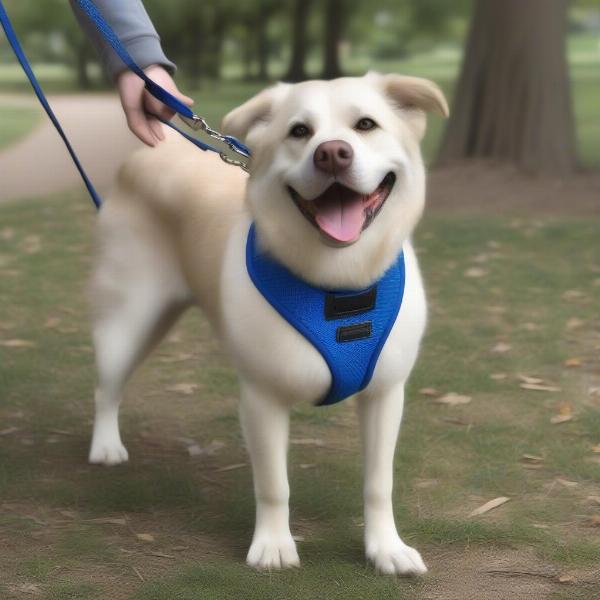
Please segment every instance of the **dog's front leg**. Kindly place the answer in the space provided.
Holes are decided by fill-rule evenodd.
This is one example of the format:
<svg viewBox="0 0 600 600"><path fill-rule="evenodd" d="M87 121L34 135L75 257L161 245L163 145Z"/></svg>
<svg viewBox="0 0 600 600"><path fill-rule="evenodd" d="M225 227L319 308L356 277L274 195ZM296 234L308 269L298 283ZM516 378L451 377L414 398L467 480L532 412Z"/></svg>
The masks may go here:
<svg viewBox="0 0 600 600"><path fill-rule="evenodd" d="M290 532L289 521L289 486L287 474L287 453L289 430L289 408L285 404L247 384L242 383L240 412L243 432L252 463L256 504L256 522L252 543L247 556L247 563L258 569L277 569L300 565L295 543Z"/></svg>
<svg viewBox="0 0 600 600"><path fill-rule="evenodd" d="M363 442L364 464L364 504L365 542L367 558L372 561L378 571L387 574L420 574L426 572L426 567L418 551L405 544L397 533L394 517L392 498L394 453L403 410L404 396L404 384L396 386L381 396L363 394L358 401L358 411Z"/></svg>

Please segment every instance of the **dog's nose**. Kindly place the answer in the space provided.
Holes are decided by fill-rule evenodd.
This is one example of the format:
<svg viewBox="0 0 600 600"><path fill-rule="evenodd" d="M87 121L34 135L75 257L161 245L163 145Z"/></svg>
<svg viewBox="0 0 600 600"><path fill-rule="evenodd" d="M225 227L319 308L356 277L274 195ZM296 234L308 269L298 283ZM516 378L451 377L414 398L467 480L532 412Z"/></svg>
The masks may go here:
<svg viewBox="0 0 600 600"><path fill-rule="evenodd" d="M335 176L341 174L351 166L353 159L353 149L347 142L340 140L334 140L321 143L316 149L313 156L313 160L316 168L324 172Z"/></svg>

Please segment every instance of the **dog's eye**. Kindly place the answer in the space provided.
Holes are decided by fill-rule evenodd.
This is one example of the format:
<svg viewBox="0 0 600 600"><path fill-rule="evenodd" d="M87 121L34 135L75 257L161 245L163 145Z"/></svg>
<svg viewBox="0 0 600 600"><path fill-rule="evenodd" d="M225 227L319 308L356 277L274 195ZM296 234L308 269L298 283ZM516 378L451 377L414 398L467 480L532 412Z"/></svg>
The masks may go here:
<svg viewBox="0 0 600 600"><path fill-rule="evenodd" d="M311 132L309 127L303 124L296 124L290 129L289 136L296 138L305 138L310 136Z"/></svg>
<svg viewBox="0 0 600 600"><path fill-rule="evenodd" d="M377 123L372 119L367 117L364 117L357 121L354 129L361 131L368 131L373 129L377 127Z"/></svg>

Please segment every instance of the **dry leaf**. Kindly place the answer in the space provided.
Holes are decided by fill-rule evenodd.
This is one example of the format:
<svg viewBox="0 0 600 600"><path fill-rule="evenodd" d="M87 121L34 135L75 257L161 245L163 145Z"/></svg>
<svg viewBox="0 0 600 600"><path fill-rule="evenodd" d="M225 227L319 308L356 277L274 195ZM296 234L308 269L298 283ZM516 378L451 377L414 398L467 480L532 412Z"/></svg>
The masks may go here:
<svg viewBox="0 0 600 600"><path fill-rule="evenodd" d="M557 577L557 581L560 583L571 583L575 581L575 578L571 575L566 574L562 574Z"/></svg>
<svg viewBox="0 0 600 600"><path fill-rule="evenodd" d="M154 536L152 534L146 533L135 533L136 537L141 541L148 542L154 542L155 540Z"/></svg>
<svg viewBox="0 0 600 600"><path fill-rule="evenodd" d="M484 514L504 504L511 499L508 497L499 497L489 501L471 512L468 516L472 517Z"/></svg>
<svg viewBox="0 0 600 600"><path fill-rule="evenodd" d="M537 464L543 461L544 459L543 457L529 454L523 454L521 458L522 461L531 464Z"/></svg>
<svg viewBox="0 0 600 600"><path fill-rule="evenodd" d="M435 397L439 395L439 392L434 388L427 388L427 387L419 390L419 394L426 396Z"/></svg>
<svg viewBox="0 0 600 600"><path fill-rule="evenodd" d="M530 376L522 374L518 374L518 379L522 382L528 384L543 384L544 380L540 378Z"/></svg>
<svg viewBox="0 0 600 600"><path fill-rule="evenodd" d="M573 419L573 415L569 414L570 415L563 415L559 414L554 416L550 419L551 424L560 424L571 421Z"/></svg>
<svg viewBox="0 0 600 600"><path fill-rule="evenodd" d="M0 346L11 348L26 348L35 347L36 344L32 341L20 339L12 339L0 341Z"/></svg>
<svg viewBox="0 0 600 600"><path fill-rule="evenodd" d="M486 276L488 272L484 269L477 267L474 267L467 269L464 273L465 276L471 278L480 278Z"/></svg>
<svg viewBox="0 0 600 600"><path fill-rule="evenodd" d="M171 385L166 388L167 391L173 392L180 393L184 395L190 395L194 393L198 389L198 385L193 383L180 383Z"/></svg>
<svg viewBox="0 0 600 600"><path fill-rule="evenodd" d="M309 438L292 438L290 441L291 444L296 445L308 445L321 446L325 446L325 442L321 439Z"/></svg>
<svg viewBox="0 0 600 600"><path fill-rule="evenodd" d="M498 342L491 350L491 352L496 353L505 353L511 350L512 346L510 344L503 342Z"/></svg>
<svg viewBox="0 0 600 600"><path fill-rule="evenodd" d="M600 515L592 515L587 522L587 524L591 527L600 527Z"/></svg>
<svg viewBox="0 0 600 600"><path fill-rule="evenodd" d="M578 318L572 318L567 321L566 326L567 330L573 330L578 328L582 326L585 322Z"/></svg>
<svg viewBox="0 0 600 600"><path fill-rule="evenodd" d="M216 469L216 472L225 472L242 468L247 466L247 463L235 463L237 464L233 464Z"/></svg>
<svg viewBox="0 0 600 600"><path fill-rule="evenodd" d="M85 522L95 523L100 524L107 524L124 526L128 523L125 518L94 518L92 519L86 519ZM142 535L148 535L146 534L135 534L139 536ZM148 541L154 541L153 540L145 540Z"/></svg>
<svg viewBox="0 0 600 600"><path fill-rule="evenodd" d="M450 392L439 398L435 400L436 403L443 404L451 406L462 405L470 403L472 399L471 397L466 395L462 395L452 392Z"/></svg>
<svg viewBox="0 0 600 600"><path fill-rule="evenodd" d="M571 488L577 487L579 484L578 482L567 480L560 478L556 478L555 481L564 487Z"/></svg>
<svg viewBox="0 0 600 600"><path fill-rule="evenodd" d="M577 367L581 366L582 362L580 358L572 358L565 360L563 364L567 367Z"/></svg>
<svg viewBox="0 0 600 600"><path fill-rule="evenodd" d="M302 463L298 466L302 469L308 469L313 468L317 465L309 463Z"/></svg>
<svg viewBox="0 0 600 600"><path fill-rule="evenodd" d="M554 392L558 392L562 390L555 386L542 384L526 383L521 383L520 387L527 390L537 391Z"/></svg>
<svg viewBox="0 0 600 600"><path fill-rule="evenodd" d="M500 381L507 379L508 375L505 373L494 373L490 375L491 380Z"/></svg>
<svg viewBox="0 0 600 600"><path fill-rule="evenodd" d="M16 427L12 426L13 427L6 428L2 430L0 430L0 437L7 436L17 432L20 430Z"/></svg>

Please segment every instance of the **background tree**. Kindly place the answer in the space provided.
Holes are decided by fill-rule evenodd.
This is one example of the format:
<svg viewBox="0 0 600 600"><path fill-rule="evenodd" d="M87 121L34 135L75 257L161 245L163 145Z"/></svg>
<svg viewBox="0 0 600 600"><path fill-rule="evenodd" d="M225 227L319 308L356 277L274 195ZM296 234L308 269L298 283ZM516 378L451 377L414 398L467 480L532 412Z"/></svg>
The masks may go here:
<svg viewBox="0 0 600 600"><path fill-rule="evenodd" d="M312 0L294 0L292 12L292 42L290 63L286 74L283 79L290 82L298 82L306 79L306 73L305 66L308 50L307 31L307 27L311 9L313 3Z"/></svg>
<svg viewBox="0 0 600 600"><path fill-rule="evenodd" d="M439 162L468 158L494 158L509 161L529 171L566 174L574 170L577 162L568 70L565 48L568 0L477 0L461 73L453 104L453 112L446 131L439 156Z"/></svg>

